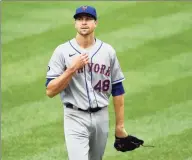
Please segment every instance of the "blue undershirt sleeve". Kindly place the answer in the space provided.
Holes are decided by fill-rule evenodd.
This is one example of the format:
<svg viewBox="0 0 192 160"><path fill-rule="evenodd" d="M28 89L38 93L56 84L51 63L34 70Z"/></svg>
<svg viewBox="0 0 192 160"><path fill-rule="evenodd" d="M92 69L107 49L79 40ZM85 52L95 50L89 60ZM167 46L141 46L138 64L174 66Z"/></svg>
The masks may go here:
<svg viewBox="0 0 192 160"><path fill-rule="evenodd" d="M51 80L55 79L53 78L47 78L47 80L45 85L47 88L47 86Z"/></svg>
<svg viewBox="0 0 192 160"><path fill-rule="evenodd" d="M112 87L112 96L116 96L121 95L125 93L124 88L122 82L118 82L120 83L113 84Z"/></svg>

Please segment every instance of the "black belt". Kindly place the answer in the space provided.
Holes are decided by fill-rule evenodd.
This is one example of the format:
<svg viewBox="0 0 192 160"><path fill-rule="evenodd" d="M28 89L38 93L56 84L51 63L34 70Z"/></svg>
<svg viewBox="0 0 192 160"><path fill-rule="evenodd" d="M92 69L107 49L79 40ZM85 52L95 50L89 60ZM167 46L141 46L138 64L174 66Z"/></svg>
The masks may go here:
<svg viewBox="0 0 192 160"><path fill-rule="evenodd" d="M101 107L91 108L91 107L86 110L79 108L77 108L77 110L85 112L92 113L96 112L102 109ZM68 103L64 105L68 108L74 109L74 108L73 104L69 103Z"/></svg>

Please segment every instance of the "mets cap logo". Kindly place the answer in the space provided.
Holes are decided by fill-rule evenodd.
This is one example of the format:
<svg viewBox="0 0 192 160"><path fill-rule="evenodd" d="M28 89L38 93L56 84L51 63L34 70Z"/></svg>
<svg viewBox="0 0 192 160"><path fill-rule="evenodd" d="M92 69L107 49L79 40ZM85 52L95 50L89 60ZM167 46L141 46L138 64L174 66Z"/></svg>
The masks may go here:
<svg viewBox="0 0 192 160"><path fill-rule="evenodd" d="M87 8L87 6L83 6L81 7L84 12Z"/></svg>

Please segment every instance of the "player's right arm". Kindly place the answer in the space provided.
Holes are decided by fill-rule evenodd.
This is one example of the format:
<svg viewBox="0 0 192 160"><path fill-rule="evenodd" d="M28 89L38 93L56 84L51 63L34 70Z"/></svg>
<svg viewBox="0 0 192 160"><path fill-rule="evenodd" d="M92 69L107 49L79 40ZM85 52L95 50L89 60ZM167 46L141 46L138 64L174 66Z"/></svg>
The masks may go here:
<svg viewBox="0 0 192 160"><path fill-rule="evenodd" d="M72 63L65 71L61 71L61 68L64 68L64 61L60 60L63 58L60 56L55 55L58 54L58 55L60 54L56 52L52 59L52 60L49 67L50 67L51 73L52 75L56 74L55 75L61 74L60 75L50 81L47 86L46 91L46 95L50 97L51 98L55 96L67 87L69 83L76 71L84 66L88 63L88 56L87 54L83 54L75 56L73 60L72 59Z"/></svg>
<svg viewBox="0 0 192 160"><path fill-rule="evenodd" d="M76 71L75 67L71 67L67 69L66 68L66 72L65 70L64 73L58 77L50 81L47 86L46 91L46 95L50 97L51 98L58 94L59 93L67 87L69 83L72 78L73 75Z"/></svg>

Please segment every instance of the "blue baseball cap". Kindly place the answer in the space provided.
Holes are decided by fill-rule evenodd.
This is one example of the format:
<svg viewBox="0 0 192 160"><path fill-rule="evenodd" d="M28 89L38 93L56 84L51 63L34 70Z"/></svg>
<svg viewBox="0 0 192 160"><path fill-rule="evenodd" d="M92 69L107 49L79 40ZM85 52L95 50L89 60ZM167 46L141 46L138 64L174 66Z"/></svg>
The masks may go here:
<svg viewBox="0 0 192 160"><path fill-rule="evenodd" d="M79 15L83 14L87 14L92 17L96 20L97 20L97 16L96 9L94 7L90 6L82 6L78 8L77 7L76 12L73 17L74 17L75 20Z"/></svg>

